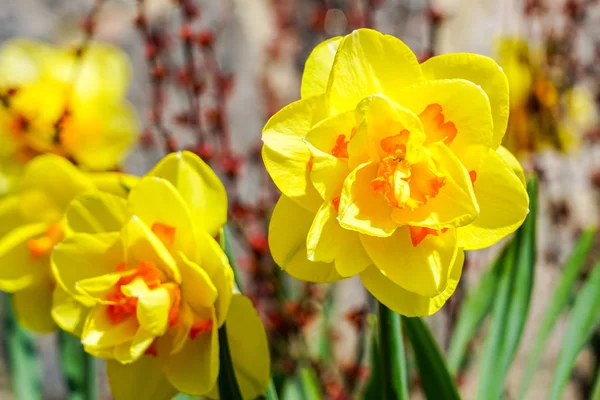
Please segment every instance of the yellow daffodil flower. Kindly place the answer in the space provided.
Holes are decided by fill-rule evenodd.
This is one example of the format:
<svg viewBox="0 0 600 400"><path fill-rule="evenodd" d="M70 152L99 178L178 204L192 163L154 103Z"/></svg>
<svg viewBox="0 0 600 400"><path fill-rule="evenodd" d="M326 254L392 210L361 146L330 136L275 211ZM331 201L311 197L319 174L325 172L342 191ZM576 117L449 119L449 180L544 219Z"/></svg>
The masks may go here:
<svg viewBox="0 0 600 400"><path fill-rule="evenodd" d="M529 211L523 171L513 156L500 145L508 120L509 100L507 79L496 63L487 57L471 54L451 54L434 57L420 65L411 50L397 38L362 28L347 36L333 38L317 46L309 56L302 79L301 99L283 108L268 121L263 131L263 159L267 170L283 194L274 209L269 230L270 248L275 261L292 276L305 281L330 282L359 274L367 289L380 301L397 312L410 317L434 314L452 294L461 275L464 249L477 249L489 246L515 230Z"/></svg>
<svg viewBox="0 0 600 400"><path fill-rule="evenodd" d="M597 117L593 95L589 89L583 86L574 86L560 91L554 81L562 79L555 77L553 82L544 60L547 54L543 51L532 49L525 41L515 38L503 38L498 45L498 60L508 79L510 91L510 105L511 111L507 131L502 144L519 155L547 148L551 148L561 151L566 151L578 145L582 136L596 124Z"/></svg>
<svg viewBox="0 0 600 400"><path fill-rule="evenodd" d="M3 186L8 187L16 170L37 154L52 152L72 159L85 169L98 171L113 169L119 166L134 142L138 132L138 121L133 107L124 100L130 74L129 61L123 52L109 45L93 43L78 57L75 48L55 48L43 43L25 39L15 39L6 43L0 50L0 195Z"/></svg>
<svg viewBox="0 0 600 400"><path fill-rule="evenodd" d="M219 371L219 339L217 331L225 322L236 375L244 398L252 399L265 392L269 379L269 354L265 331L249 299L234 292L233 273L226 256L214 238L225 223L227 215L227 201L224 187L211 169L194 154L183 152L169 155L132 189L127 200L105 193L84 194L72 202L66 214L66 224L74 233L58 245L52 256L53 270L61 289L54 300L53 316L61 328L79 335L86 351L95 356L106 359L109 381L115 399L168 399L179 392L218 398L217 379Z"/></svg>
<svg viewBox="0 0 600 400"><path fill-rule="evenodd" d="M18 191L0 200L0 290L13 293L13 305L16 316L21 325L28 329L39 332L50 332L57 328L50 315L52 295L55 285L50 266L50 255L55 245L63 239L66 229L62 217L69 202L78 194L90 191L106 190L113 193L124 195L126 185L132 184L133 178L114 173L86 174L80 171L67 160L52 154L36 157L26 166Z"/></svg>

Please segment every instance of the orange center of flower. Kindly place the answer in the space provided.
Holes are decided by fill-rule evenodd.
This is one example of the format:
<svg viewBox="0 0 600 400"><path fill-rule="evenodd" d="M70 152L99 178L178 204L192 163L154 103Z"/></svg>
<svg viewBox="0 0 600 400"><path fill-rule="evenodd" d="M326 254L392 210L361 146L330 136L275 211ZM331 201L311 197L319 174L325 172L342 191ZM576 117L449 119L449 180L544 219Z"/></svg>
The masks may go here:
<svg viewBox="0 0 600 400"><path fill-rule="evenodd" d="M439 174L436 163L430 158L410 165L405 159L406 153L406 148L410 134L409 130L402 130L399 134L382 139L380 143L381 148L386 155L379 163L376 177L369 183L374 194L378 193L384 197L390 206L401 208L407 207L415 209L427 203L428 199L435 197L445 182L445 177Z"/></svg>
<svg viewBox="0 0 600 400"><path fill-rule="evenodd" d="M27 243L28 248L32 257L34 258L38 258L45 255L49 255L56 244L63 240L64 236L64 232L61 222L51 224L44 234L34 239L30 239Z"/></svg>
<svg viewBox="0 0 600 400"><path fill-rule="evenodd" d="M445 117L441 105L435 103L427 106L423 112L419 116L426 134L428 142L437 142L441 141L447 145L450 145L457 135L457 129L454 123L449 121L445 122Z"/></svg>

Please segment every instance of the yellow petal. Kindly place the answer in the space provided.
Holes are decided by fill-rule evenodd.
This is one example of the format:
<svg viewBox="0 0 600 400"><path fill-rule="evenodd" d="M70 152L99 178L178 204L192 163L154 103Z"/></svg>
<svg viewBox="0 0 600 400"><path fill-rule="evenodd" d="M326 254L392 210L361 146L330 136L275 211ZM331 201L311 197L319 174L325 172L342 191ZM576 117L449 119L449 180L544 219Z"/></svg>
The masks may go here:
<svg viewBox="0 0 600 400"><path fill-rule="evenodd" d="M16 228L24 224L25 222L19 211L19 197L14 195L3 197L2 198L0 194L0 220L2 223L0 226L0 239L7 233Z"/></svg>
<svg viewBox="0 0 600 400"><path fill-rule="evenodd" d="M470 223L476 219L480 211L469 175L455 155L443 144L437 143L430 146L433 159L437 163L440 173L445 176L445 183L434 198L428 199L427 203L414 210L407 208L394 208L392 212L392 218L398 225L409 225L427 227L434 229L463 226Z"/></svg>
<svg viewBox="0 0 600 400"><path fill-rule="evenodd" d="M310 261L320 261L328 263L335 261L335 266L337 273L343 277L347 277L355 275L359 273L372 263L359 240L358 233L342 228L337 220L337 213L331 204L324 203L317 213L307 236L307 256Z"/></svg>
<svg viewBox="0 0 600 400"><path fill-rule="evenodd" d="M213 324L213 329L209 332L201 334L193 340L188 340L180 352L171 355L165 359L164 366L164 371L170 383L180 391L188 394L197 395L203 395L209 392L214 386L216 382L219 370L219 345L217 328L217 324Z"/></svg>
<svg viewBox="0 0 600 400"><path fill-rule="evenodd" d="M474 189L481 212L478 218L469 225L459 228L458 234L459 240L459 246L469 250L488 247L514 231L521 225L528 212L529 201L527 193L522 181L523 172L514 161L508 151L502 150L498 151L490 150L477 172L477 179L474 184ZM508 163L503 156L508 157ZM513 168L517 170L517 174Z"/></svg>
<svg viewBox="0 0 600 400"><path fill-rule="evenodd" d="M227 320L227 338L237 381L244 399L253 399L261 395L265 394L270 380L270 352L265 330L259 316L251 302L248 298L241 295L234 295Z"/></svg>
<svg viewBox="0 0 600 400"><path fill-rule="evenodd" d="M99 100L107 102L113 102L123 98L127 89L131 73L131 69L129 59L123 51L116 47L106 44L94 42L90 44L80 60L70 47L57 52L55 57L51 61L48 71L53 78L66 83L73 84L73 71L78 68L77 76L74 89L76 99L80 101Z"/></svg>
<svg viewBox="0 0 600 400"><path fill-rule="evenodd" d="M294 277L304 281L325 283L343 279L336 271L333 263L312 262L307 259L307 252L306 243L311 224L315 216L284 195L282 195L274 208L269 227L269 245L273 259L280 267Z"/></svg>
<svg viewBox="0 0 600 400"><path fill-rule="evenodd" d="M98 192L90 192L77 197L68 205L65 215L68 232L87 233L119 232L127 218L127 203L125 199L108 193Z"/></svg>
<svg viewBox="0 0 600 400"><path fill-rule="evenodd" d="M522 167L520 163L514 155L507 149L503 146L500 146L496 151L506 163L510 166L513 171L517 176L523 185L526 188L526 180L524 172Z"/></svg>
<svg viewBox="0 0 600 400"><path fill-rule="evenodd" d="M136 176L118 172L96 172L94 173L89 173L88 175L95 185L100 191L109 193L121 197L126 198L131 190L137 183L140 178Z"/></svg>
<svg viewBox="0 0 600 400"><path fill-rule="evenodd" d="M509 113L509 89L507 77L500 66L492 59L481 55L468 53L456 53L436 56L424 62L421 66L426 79L464 79L479 85L486 93L490 103L493 120L494 132L491 146L496 149L500 144L506 130Z"/></svg>
<svg viewBox="0 0 600 400"><path fill-rule="evenodd" d="M93 182L68 161L61 157L51 154L47 154L35 158L26 167L21 186L21 211L24 217L31 221L37 221L54 222L61 218L62 214L71 200L77 195L86 191L94 189Z"/></svg>
<svg viewBox="0 0 600 400"><path fill-rule="evenodd" d="M400 227L390 238L381 238L364 235L359 236L367 253L382 273L395 284L410 292L423 296L430 297L436 296L443 291L446 286L450 269L455 261L457 250L456 229L450 229L438 236L429 234L416 247L412 242L409 227Z"/></svg>
<svg viewBox="0 0 600 400"><path fill-rule="evenodd" d="M457 131L456 135L449 146L469 171L478 166L482 156L492 144L493 134L493 123L490 105L486 94L480 87L469 81L458 79L447 79L441 80L427 81L407 88L400 93L401 99L400 104L408 108L414 113L418 115L422 114L429 105L439 105L445 121L453 123ZM428 124L424 123L425 133L429 140L425 143L430 143L436 137L432 127L428 128Z"/></svg>
<svg viewBox="0 0 600 400"><path fill-rule="evenodd" d="M57 281L65 290L73 295L77 294L76 283L81 280L101 276L115 272L117 265L123 261L123 251L118 232L97 234L75 234L67 238L63 242L56 246L52 254L52 271Z"/></svg>
<svg viewBox="0 0 600 400"><path fill-rule="evenodd" d="M301 98L307 98L325 93L329 76L334 60L338 48L342 38L338 36L329 39L322 42L313 49L306 61L302 77L301 90Z"/></svg>
<svg viewBox="0 0 600 400"><path fill-rule="evenodd" d="M138 297L138 304L136 310L136 314L141 328L155 336L162 336L165 332L167 328L169 314L171 307L171 300L169 292L165 288L161 287L150 291Z"/></svg>
<svg viewBox="0 0 600 400"><path fill-rule="evenodd" d="M51 316L60 328L78 337L80 336L83 328L83 325L89 313L90 309L79 302L71 295L59 286L57 286L53 292Z"/></svg>
<svg viewBox="0 0 600 400"><path fill-rule="evenodd" d="M50 46L45 43L24 38L14 38L4 43L0 51L0 86L5 88L10 87L17 87L39 79L45 66L45 63L54 51Z"/></svg>
<svg viewBox="0 0 600 400"><path fill-rule="evenodd" d="M162 364L159 358L151 356L143 356L134 363L125 365L113 360L108 360L106 364L108 379L112 395L115 400L170 400L179 392L168 381L162 371Z"/></svg>
<svg viewBox="0 0 600 400"><path fill-rule="evenodd" d="M113 273L95 277L93 277L80 280L76 283L76 290L82 294L91 297L100 302L105 303L105 299L108 293L114 291L115 286L121 277L121 273Z"/></svg>
<svg viewBox="0 0 600 400"><path fill-rule="evenodd" d="M48 264L48 257L43 255L37 258L33 257L28 246L28 241L44 233L49 227L45 224L34 224L23 226L13 230L0 239L0 289L9 292L14 292L35 284L49 277Z"/></svg>
<svg viewBox="0 0 600 400"><path fill-rule="evenodd" d="M199 313L201 309L213 307L218 295L217 289L210 279L208 273L197 264L187 259L185 255L181 254L182 261L179 265L182 277L181 291L182 299L195 311ZM228 266L223 265L222 268L227 268ZM228 294L222 293L223 297Z"/></svg>
<svg viewBox="0 0 600 400"><path fill-rule="evenodd" d="M135 336L139 326L135 317L128 318L121 322L115 324L108 319L107 307L102 305L96 305L90 312L83 329L81 339L83 345L86 351L97 357L105 358L106 350L110 350L119 345L124 344L128 347Z"/></svg>
<svg viewBox="0 0 600 400"><path fill-rule="evenodd" d="M195 238L191 212L176 188L167 180L155 177L145 177L132 190L128 199L129 211L141 219L147 227L152 227L156 224L162 224L174 229L174 235L165 239L158 236L173 255L180 251L186 254L195 254Z"/></svg>
<svg viewBox="0 0 600 400"><path fill-rule="evenodd" d="M395 101L397 92L402 88L423 80L423 76L417 60L412 51L400 40L390 35L383 35L377 31L366 29L359 29L346 36L340 44L334 61L328 84L327 92L329 96L331 113L333 114L354 109L360 100L367 96L380 93L387 95Z"/></svg>
<svg viewBox="0 0 600 400"><path fill-rule="evenodd" d="M125 254L125 261L127 265L133 268L143 261L151 262L168 277L177 283L181 283L181 277L175 261L173 257L165 246L144 223L141 219L134 215L124 226L121 232L121 238L122 244Z"/></svg>
<svg viewBox="0 0 600 400"><path fill-rule="evenodd" d="M364 271L361 275L361 280L369 292L382 303L397 313L410 317L423 316L428 316L433 314L439 310L454 292L460 278L464 261L464 253L459 250L455 259L446 285L442 292L433 297L425 297L408 291L397 285L389 279L376 267L372 266Z"/></svg>
<svg viewBox="0 0 600 400"><path fill-rule="evenodd" d="M310 152L303 139L313 126L321 119L319 115L322 111L324 99L321 95L300 100L288 105L272 116L263 129L262 136L263 143L262 156L265 167L277 187L287 196L308 210L316 211L320 204L320 197L309 178L309 163L311 156Z"/></svg>
<svg viewBox="0 0 600 400"><path fill-rule="evenodd" d="M148 175L166 179L173 184L190 209L195 225L215 236L227 220L227 198L224 187L214 171L196 155L187 151L170 154L160 161Z"/></svg>
<svg viewBox="0 0 600 400"><path fill-rule="evenodd" d="M339 207L339 218L340 224L343 228L353 230L364 234L382 237L387 237L393 234L397 225L391 218L392 208L383 196L379 196L371 190L370 182L377 177L378 164L374 163L366 163L355 169L345 180Z"/></svg>
<svg viewBox="0 0 600 400"><path fill-rule="evenodd" d="M140 129L135 109L128 103L98 105L94 103L81 105L73 110L71 118L66 121L60 137L62 146L68 154L72 156L77 162L88 170L97 171L103 171L120 167L137 139Z"/></svg>
<svg viewBox="0 0 600 400"><path fill-rule="evenodd" d="M20 325L29 330L39 333L49 333L55 331L57 327L51 316L52 298L52 286L50 281L42 283L17 292L12 297L12 303L15 315Z"/></svg>
<svg viewBox="0 0 600 400"><path fill-rule="evenodd" d="M218 324L216 325L221 326L225 319L230 305L232 293L234 286L234 274L229 262L228 258L215 239L205 232L200 232L197 245L200 259L196 262L208 275L211 281L214 285L218 293L216 304L216 313Z"/></svg>

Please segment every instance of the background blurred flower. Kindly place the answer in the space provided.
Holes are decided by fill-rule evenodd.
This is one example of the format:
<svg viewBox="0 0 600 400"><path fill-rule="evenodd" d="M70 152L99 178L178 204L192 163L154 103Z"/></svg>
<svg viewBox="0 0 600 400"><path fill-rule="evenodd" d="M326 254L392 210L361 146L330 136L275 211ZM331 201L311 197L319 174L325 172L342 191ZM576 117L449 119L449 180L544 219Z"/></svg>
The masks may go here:
<svg viewBox="0 0 600 400"><path fill-rule="evenodd" d="M11 176L6 171L13 171L37 154L52 152L72 159L84 168L91 170L107 170L119 167L133 144L138 134L137 116L133 108L124 98L130 78L130 66L127 57L120 49L104 44L92 43L83 50L74 47L56 48L41 42L24 39L13 39L0 48L0 158L1 174Z"/></svg>
<svg viewBox="0 0 600 400"><path fill-rule="evenodd" d="M76 195L90 191L106 190L119 194L125 194L124 184L131 184L132 178L113 173L106 173L94 175L83 173L65 159L55 155L50 154L37 157L28 163L16 192L0 200L0 287L3 291L14 293L13 300L14 311L21 325L28 329L38 332L52 332L56 327L50 315L51 300L55 284L50 267L50 255L55 245L63 239L67 230L63 220L63 214L68 204Z"/></svg>
<svg viewBox="0 0 600 400"><path fill-rule="evenodd" d="M419 66L414 54L399 39L361 28L344 38L335 38L318 45L308 59L302 81L302 99L287 106L272 117L263 130L263 157L267 170L283 194L276 206L270 224L270 245L274 260L294 277L314 282L328 282L359 274L367 289L380 301L397 312L409 316L429 315L437 311L452 294L460 277L463 261L463 250L487 247L515 230L526 217L528 204L522 169L514 157L500 145L508 117L508 86L502 70L490 58L469 54L453 54L434 57Z"/></svg>
<svg viewBox="0 0 600 400"><path fill-rule="evenodd" d="M52 257L55 277L67 296L55 296L53 316L61 327L80 336L86 351L95 356L106 359L111 390L116 399L169 399L179 391L213 398L217 396L216 382L219 371L219 344L218 329L227 321L228 342L232 350L233 363L244 398L250 399L264 393L269 380L269 355L265 332L259 317L248 299L234 292L233 273L226 256L214 238L226 221L227 200L224 188L212 170L191 152L170 154L134 187L126 200L106 193L85 194L73 201L66 213L66 225L75 232L58 246Z"/></svg>

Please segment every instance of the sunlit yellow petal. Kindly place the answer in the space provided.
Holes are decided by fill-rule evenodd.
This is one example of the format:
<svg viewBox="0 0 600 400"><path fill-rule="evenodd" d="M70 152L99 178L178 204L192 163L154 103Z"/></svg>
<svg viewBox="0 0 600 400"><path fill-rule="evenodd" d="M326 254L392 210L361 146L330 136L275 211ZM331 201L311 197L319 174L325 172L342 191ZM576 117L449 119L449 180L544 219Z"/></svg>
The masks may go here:
<svg viewBox="0 0 600 400"><path fill-rule="evenodd" d="M154 176L168 180L173 184L190 209L195 225L215 236L227 220L227 198L223 185L212 169L197 156L189 151L170 154L158 163L148 176Z"/></svg>
<svg viewBox="0 0 600 400"><path fill-rule="evenodd" d="M280 267L295 278L312 282L332 282L343 278L336 272L334 263L312 262L307 259L306 239L312 222L315 216L284 195L282 195L274 208L269 227L269 246L274 260Z"/></svg>
<svg viewBox="0 0 600 400"><path fill-rule="evenodd" d="M305 98L322 94L326 91L327 84L329 76L334 60L335 55L342 38L338 36L324 41L315 47L307 59L302 77L301 90L301 98Z"/></svg>
<svg viewBox="0 0 600 400"><path fill-rule="evenodd" d="M3 197L2 198L0 194L0 221L2 221L2 224L0 224L0 239L8 232L24 224L25 222L19 211L19 199L17 195Z"/></svg>
<svg viewBox="0 0 600 400"><path fill-rule="evenodd" d="M493 134L493 123L490 105L485 92L477 85L468 81L459 79L441 80L427 81L407 88L401 92L400 104L408 108L423 119L423 123L428 143L438 138L436 122L429 123L425 120L426 110L430 105L439 106L444 122L452 123L456 129L455 138L448 138L449 146L469 171L479 165L482 156L492 144Z"/></svg>
<svg viewBox="0 0 600 400"><path fill-rule="evenodd" d="M182 297L191 308L195 311L205 308L213 307L219 293L217 289L210 279L208 273L197 264L189 260L183 255L181 255L182 261L179 266L182 276L181 292ZM220 266L222 268L229 268L228 264ZM231 292L231 287L223 289ZM221 294L227 296L226 291Z"/></svg>
<svg viewBox="0 0 600 400"><path fill-rule="evenodd" d="M106 362L108 379L112 395L115 400L169 400L175 396L178 392L167 380L162 371L162 367L161 360L156 357L148 356L143 356L134 363L125 365L113 360L109 360Z"/></svg>
<svg viewBox="0 0 600 400"><path fill-rule="evenodd" d="M506 130L509 113L509 89L507 77L500 66L492 59L481 55L468 53L457 53L455 54L446 54L433 57L424 62L421 66L426 79L464 79L479 85L487 94L490 104L493 118L494 132L491 144L493 148L499 146Z"/></svg>
<svg viewBox="0 0 600 400"><path fill-rule="evenodd" d="M45 64L49 57L53 55L54 51L50 46L45 43L24 38L14 38L5 42L0 50L0 86L5 88L10 87L17 87L39 79L43 72Z"/></svg>
<svg viewBox="0 0 600 400"><path fill-rule="evenodd" d="M461 275L464 261L464 253L459 250L454 261L447 283L443 291L433 297L425 297L408 291L398 286L384 275L377 267L373 266L365 270L361 275L361 280L369 292L382 303L397 313L410 317L425 316L431 315L438 311L444 304L449 297L453 294Z"/></svg>
<svg viewBox="0 0 600 400"><path fill-rule="evenodd" d="M449 273L457 254L457 246L456 229L451 229L439 235L428 235L417 245L413 244L409 227L400 227L390 238L378 238L361 234L360 238L368 254L376 265L388 279L408 291L427 297L434 297L443 291L446 286Z"/></svg>
<svg viewBox="0 0 600 400"><path fill-rule="evenodd" d="M320 197L309 178L309 163L311 155L309 150L304 141L304 137L319 120L318 114L322 112L323 104L322 95L299 100L283 108L270 119L263 129L262 138L263 143L262 156L265 167L276 185L284 194L308 210L316 211L320 204Z"/></svg>
<svg viewBox="0 0 600 400"><path fill-rule="evenodd" d="M71 295L59 286L57 286L53 292L51 316L60 328L79 337L83 328L83 325L89 313L90 309L79 302Z"/></svg>
<svg viewBox="0 0 600 400"><path fill-rule="evenodd" d="M101 191L125 198L140 179L136 176L118 172L95 172L93 173L89 173L88 175L96 187Z"/></svg>
<svg viewBox="0 0 600 400"><path fill-rule="evenodd" d="M129 347L131 342L136 335L139 325L135 317L128 318L121 322L116 324L109 320L106 306L96 305L90 312L82 331L81 341L84 346L85 350L91 354L101 358L105 358L106 350L113 350L115 346L125 344Z"/></svg>
<svg viewBox="0 0 600 400"><path fill-rule="evenodd" d="M487 247L516 230L522 223L528 212L529 201L525 187L521 181L522 171L514 162L508 151L502 150L498 152L490 150L477 173L477 179L474 184L474 189L481 212L479 216L473 223L459 229L458 233L459 241L459 246L469 250ZM509 162L502 156L504 155L508 157ZM516 174L514 168L521 173Z"/></svg>
<svg viewBox="0 0 600 400"><path fill-rule="evenodd" d="M415 55L405 44L395 37L367 29L360 29L353 32L341 41L334 61L327 89L332 114L344 111L353 110L361 99L370 95L379 93L384 94L395 100L397 96L398 91L404 87L423 80L423 76Z"/></svg>
<svg viewBox="0 0 600 400"><path fill-rule="evenodd" d="M194 395L203 395L210 391L215 385L219 370L219 346L217 329L217 325L213 323L213 329L209 332L204 333L198 336L193 340L188 340L180 352L173 354L165 359L164 367L164 371L170 383L180 391L186 393Z"/></svg>
<svg viewBox="0 0 600 400"><path fill-rule="evenodd" d="M56 246L52 254L52 270L57 281L68 293L77 294L76 283L81 280L104 275L115 272L117 265L123 261L123 250L118 232L91 235L83 233L72 235Z"/></svg>
<svg viewBox="0 0 600 400"><path fill-rule="evenodd" d="M86 233L119 232L127 218L127 203L125 199L108 193L98 192L90 192L76 197L68 206L65 213L67 229L69 232Z"/></svg>
<svg viewBox="0 0 600 400"><path fill-rule="evenodd" d="M227 319L227 337L237 382L244 399L253 399L261 395L265 394L270 380L270 365L269 348L265 330L259 316L251 302L248 298L240 295L234 295Z"/></svg>
<svg viewBox="0 0 600 400"><path fill-rule="evenodd" d="M369 235L384 237L391 236L398 225L391 218L392 208L388 203L383 196L378 196L372 190L369 183L377 177L378 164L372 163L367 163L355 169L346 179L340 200L339 211L339 216L340 224L345 228Z"/></svg>

